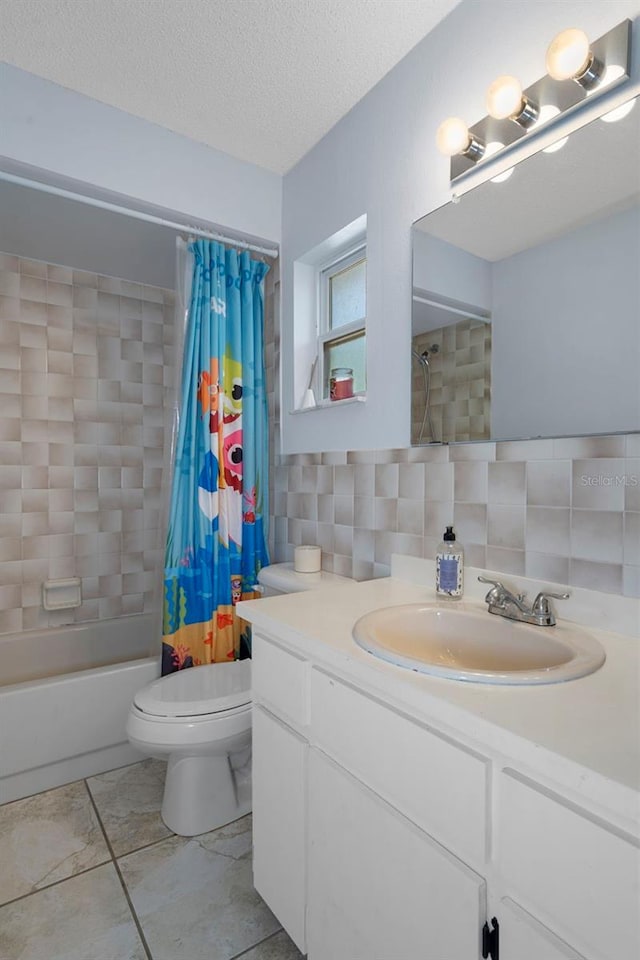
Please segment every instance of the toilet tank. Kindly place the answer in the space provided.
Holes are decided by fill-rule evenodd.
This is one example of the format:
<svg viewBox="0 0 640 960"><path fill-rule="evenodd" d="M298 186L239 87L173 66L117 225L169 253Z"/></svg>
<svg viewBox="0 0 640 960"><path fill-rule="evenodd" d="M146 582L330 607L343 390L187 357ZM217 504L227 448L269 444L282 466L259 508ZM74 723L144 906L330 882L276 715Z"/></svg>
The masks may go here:
<svg viewBox="0 0 640 960"><path fill-rule="evenodd" d="M259 584L262 588L263 596L266 597L318 589L327 586L353 583L352 579L323 571L315 573L299 573L294 570L292 562L268 565L261 570L258 576Z"/></svg>

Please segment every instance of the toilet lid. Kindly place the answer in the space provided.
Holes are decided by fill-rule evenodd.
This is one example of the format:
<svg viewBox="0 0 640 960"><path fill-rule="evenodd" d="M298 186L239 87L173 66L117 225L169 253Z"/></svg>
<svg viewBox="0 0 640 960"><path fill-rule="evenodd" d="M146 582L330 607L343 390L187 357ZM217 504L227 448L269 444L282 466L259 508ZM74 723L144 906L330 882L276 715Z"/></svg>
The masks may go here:
<svg viewBox="0 0 640 960"><path fill-rule="evenodd" d="M251 660L245 659L238 661L205 665L181 670L156 680L137 693L134 698L134 704L145 713L156 716L174 717L212 714L251 704Z"/></svg>

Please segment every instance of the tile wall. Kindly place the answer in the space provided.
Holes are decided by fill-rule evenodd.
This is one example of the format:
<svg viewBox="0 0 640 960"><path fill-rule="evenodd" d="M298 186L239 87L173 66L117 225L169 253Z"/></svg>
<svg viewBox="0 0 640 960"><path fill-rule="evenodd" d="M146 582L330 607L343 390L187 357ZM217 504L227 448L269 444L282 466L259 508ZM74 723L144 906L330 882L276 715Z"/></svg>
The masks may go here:
<svg viewBox="0 0 640 960"><path fill-rule="evenodd" d="M433 559L446 525L453 523L469 565L628 596L640 597L640 434L625 436L479 443L390 450L356 451L280 456L275 461L274 560L292 560L294 546L306 543L322 546L324 569L359 579L388 575L391 552Z"/></svg>
<svg viewBox="0 0 640 960"><path fill-rule="evenodd" d="M0 633L143 612L151 607L161 564L160 510L166 411L173 398L173 292L59 266L0 254ZM41 584L46 579L81 576L83 603L77 610L46 613L41 607Z"/></svg>
<svg viewBox="0 0 640 960"><path fill-rule="evenodd" d="M416 361L412 362L412 415L411 434L413 443L428 442L432 440L449 442L488 439L490 434L491 361L491 324L479 320L465 319L458 323L432 330L413 338L412 348L420 354L429 351L430 385L429 409L434 436L430 433L428 420L424 419L426 390L423 369Z"/></svg>

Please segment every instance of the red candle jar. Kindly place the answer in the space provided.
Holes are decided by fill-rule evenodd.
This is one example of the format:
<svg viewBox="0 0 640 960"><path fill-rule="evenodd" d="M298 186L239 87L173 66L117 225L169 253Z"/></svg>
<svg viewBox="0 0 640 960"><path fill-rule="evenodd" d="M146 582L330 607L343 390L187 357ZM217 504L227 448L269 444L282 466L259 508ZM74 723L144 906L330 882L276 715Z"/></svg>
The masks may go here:
<svg viewBox="0 0 640 960"><path fill-rule="evenodd" d="M353 397L353 368L340 367L332 369L329 384L329 396L332 401L341 400Z"/></svg>

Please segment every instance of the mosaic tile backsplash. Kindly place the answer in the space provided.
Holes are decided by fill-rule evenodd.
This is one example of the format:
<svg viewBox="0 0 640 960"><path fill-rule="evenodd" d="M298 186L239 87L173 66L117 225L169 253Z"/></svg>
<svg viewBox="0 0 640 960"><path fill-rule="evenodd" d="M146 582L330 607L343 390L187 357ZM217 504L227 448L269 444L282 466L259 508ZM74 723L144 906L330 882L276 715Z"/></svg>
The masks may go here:
<svg viewBox="0 0 640 960"><path fill-rule="evenodd" d="M276 458L274 517L275 560L292 560L295 545L320 544L324 569L360 580L389 574L391 553L433 558L446 525L453 523L471 566L633 597L640 597L640 434L622 436L476 443L403 449L287 455Z"/></svg>
<svg viewBox="0 0 640 960"><path fill-rule="evenodd" d="M171 291L0 253L0 633L141 613L152 608L162 560L161 495L166 429L174 395L174 295ZM40 604L43 580L81 576L83 603L77 610L45 612Z"/></svg>

